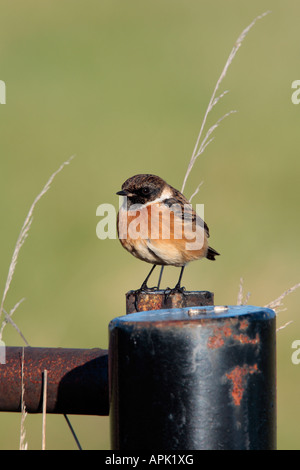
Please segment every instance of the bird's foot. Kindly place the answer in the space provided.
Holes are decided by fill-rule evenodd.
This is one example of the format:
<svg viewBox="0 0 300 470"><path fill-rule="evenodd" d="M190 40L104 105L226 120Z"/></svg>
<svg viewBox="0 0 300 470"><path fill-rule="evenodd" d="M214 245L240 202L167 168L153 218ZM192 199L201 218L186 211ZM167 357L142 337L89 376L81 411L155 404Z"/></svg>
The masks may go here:
<svg viewBox="0 0 300 470"><path fill-rule="evenodd" d="M142 292L150 292L158 290L158 287L156 286L152 287L148 287L146 283L144 282L139 289L138 288L135 292L139 293Z"/></svg>
<svg viewBox="0 0 300 470"><path fill-rule="evenodd" d="M185 294L186 289L185 287L180 285L181 284L176 284L176 285L173 290L175 292L176 292L180 293Z"/></svg>
<svg viewBox="0 0 300 470"><path fill-rule="evenodd" d="M164 290L165 300L166 302L168 298L168 297L173 294L178 293L185 295L186 288L183 286L178 285L180 284L175 284L177 285L173 288L169 288L169 287Z"/></svg>
<svg viewBox="0 0 300 470"><path fill-rule="evenodd" d="M136 311L139 311L138 305L138 301L139 295L144 293L145 294L152 292L158 291L158 287L156 286L152 287L148 287L146 283L144 282L139 289L138 289L134 291L133 292L135 298L134 301Z"/></svg>
<svg viewBox="0 0 300 470"><path fill-rule="evenodd" d="M158 287L156 286L152 287L148 287L146 283L143 283L140 288L134 291L133 292L134 296L135 294L136 299L140 294L145 293L153 292L158 291Z"/></svg>

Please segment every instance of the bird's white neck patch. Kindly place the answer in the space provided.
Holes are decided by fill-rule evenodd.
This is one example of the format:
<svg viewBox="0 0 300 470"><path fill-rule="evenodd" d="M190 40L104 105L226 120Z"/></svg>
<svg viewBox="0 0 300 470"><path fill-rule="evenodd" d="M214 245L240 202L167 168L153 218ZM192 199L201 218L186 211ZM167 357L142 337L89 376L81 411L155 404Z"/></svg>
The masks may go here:
<svg viewBox="0 0 300 470"><path fill-rule="evenodd" d="M150 201L143 205L143 207L146 207L153 204L161 202L165 200L173 197L174 196L172 191L170 187L166 187L162 192L160 196L154 200L152 201Z"/></svg>
<svg viewBox="0 0 300 470"><path fill-rule="evenodd" d="M167 199L174 197L174 195L170 187L166 187L162 192L160 196L154 200L141 205L140 204L140 208L144 208L150 205L161 202ZM132 207L127 208L127 197L123 197L123 200L120 207L119 208L120 211L137 210L137 205L133 203Z"/></svg>

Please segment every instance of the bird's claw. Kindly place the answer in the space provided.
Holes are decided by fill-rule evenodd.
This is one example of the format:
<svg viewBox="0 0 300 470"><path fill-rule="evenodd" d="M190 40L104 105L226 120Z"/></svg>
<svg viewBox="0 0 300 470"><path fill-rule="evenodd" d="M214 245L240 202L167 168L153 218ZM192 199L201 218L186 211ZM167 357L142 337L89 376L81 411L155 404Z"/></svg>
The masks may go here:
<svg viewBox="0 0 300 470"><path fill-rule="evenodd" d="M135 293L146 292L151 292L159 290L157 286L152 287L148 287L147 284L143 283L141 287L135 291Z"/></svg>
<svg viewBox="0 0 300 470"><path fill-rule="evenodd" d="M179 293L184 295L186 290L187 289L183 286L177 285L173 288L171 288L167 287L164 291L165 299L165 302L171 294Z"/></svg>

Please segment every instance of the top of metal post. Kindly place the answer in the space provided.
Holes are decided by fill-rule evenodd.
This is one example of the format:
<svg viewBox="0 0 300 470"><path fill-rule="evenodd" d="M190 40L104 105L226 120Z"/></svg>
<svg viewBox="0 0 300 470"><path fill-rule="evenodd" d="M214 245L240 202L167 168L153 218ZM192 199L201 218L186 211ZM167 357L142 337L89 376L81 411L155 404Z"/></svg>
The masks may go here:
<svg viewBox="0 0 300 470"><path fill-rule="evenodd" d="M146 322L161 323L168 322L176 323L197 322L207 322L207 320L216 320L220 321L232 318L238 318L241 320L247 320L247 316L253 317L256 320L269 320L273 319L277 316L274 311L268 308L248 305L236 306L218 306L209 305L205 306L197 306L182 308L173 308L157 310L142 311L119 317L112 320L111 324L119 323L126 324L124 323Z"/></svg>

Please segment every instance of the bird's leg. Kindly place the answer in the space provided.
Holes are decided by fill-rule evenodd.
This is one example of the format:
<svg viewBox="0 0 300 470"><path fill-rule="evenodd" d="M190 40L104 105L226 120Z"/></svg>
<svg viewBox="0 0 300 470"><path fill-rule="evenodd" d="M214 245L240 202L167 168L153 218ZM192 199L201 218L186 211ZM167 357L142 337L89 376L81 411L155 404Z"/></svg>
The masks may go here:
<svg viewBox="0 0 300 470"><path fill-rule="evenodd" d="M151 288L150 289L147 285L147 283L152 273L157 265L153 265L153 266L150 271L146 278L142 284L140 288L135 291L135 299L134 304L135 302L135 307L136 311L139 311L138 304L138 297L141 292L158 290L157 289L157 287Z"/></svg>
<svg viewBox="0 0 300 470"><path fill-rule="evenodd" d="M146 278L142 284L140 289L138 290L140 291L145 290L149 290L152 288L148 288L147 283L152 273L157 265L153 265L153 266L150 271Z"/></svg>
<svg viewBox="0 0 300 470"><path fill-rule="evenodd" d="M161 265L161 269L158 282L157 290L161 289L160 288L160 285L161 281L164 268L164 264L162 267Z"/></svg>
<svg viewBox="0 0 300 470"><path fill-rule="evenodd" d="M180 291L182 292L184 290L186 289L183 287L181 287L181 281L183 273L185 266L182 266L181 269L178 281L174 289L176 291Z"/></svg>
<svg viewBox="0 0 300 470"><path fill-rule="evenodd" d="M165 293L165 303L170 295L175 293L178 292L184 294L185 288L186 287L181 287L181 281L183 273L185 266L182 266L181 269L178 281L176 285L173 289L168 288L164 291Z"/></svg>

